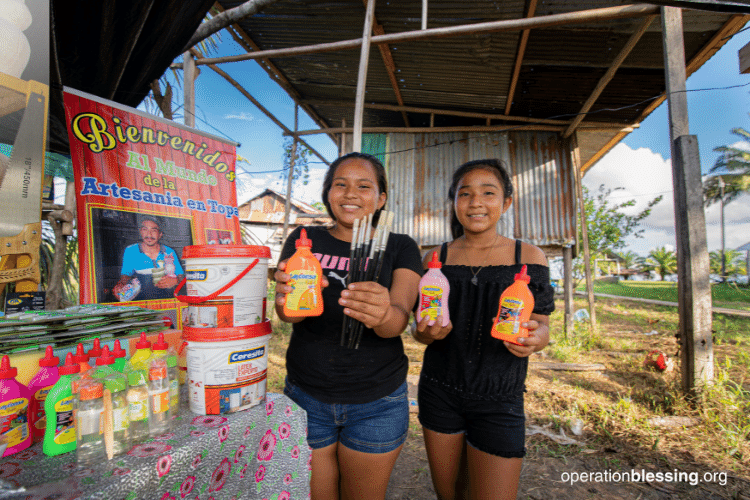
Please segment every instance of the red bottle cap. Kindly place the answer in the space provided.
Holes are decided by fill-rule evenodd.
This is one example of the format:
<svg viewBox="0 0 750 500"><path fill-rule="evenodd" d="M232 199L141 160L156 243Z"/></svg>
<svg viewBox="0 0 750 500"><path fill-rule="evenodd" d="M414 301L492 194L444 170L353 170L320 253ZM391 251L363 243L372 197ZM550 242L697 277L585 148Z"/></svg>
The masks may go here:
<svg viewBox="0 0 750 500"><path fill-rule="evenodd" d="M17 369L10 366L10 361L8 355L4 355L0 364L0 379L16 378L17 373Z"/></svg>
<svg viewBox="0 0 750 500"><path fill-rule="evenodd" d="M112 351L111 351L115 358L117 359L125 357L127 353L121 346L119 338L114 341L114 347Z"/></svg>
<svg viewBox="0 0 750 500"><path fill-rule="evenodd" d="M303 228L302 227L300 234L300 238L296 240L295 244L295 248L304 247L311 248L312 246L312 241L307 238L307 234L305 229Z"/></svg>
<svg viewBox="0 0 750 500"><path fill-rule="evenodd" d="M89 359L89 355L84 352L83 344L79 343L76 348L76 352L73 356L73 360L77 363L88 363Z"/></svg>
<svg viewBox="0 0 750 500"><path fill-rule="evenodd" d="M59 363L59 358L53 355L53 346L47 346L45 352L45 356L39 360L39 367L56 367Z"/></svg>
<svg viewBox="0 0 750 500"><path fill-rule="evenodd" d="M164 340L164 333L159 331L158 336L158 341L153 344L152 349L154 351L165 351L169 348L169 344Z"/></svg>
<svg viewBox="0 0 750 500"><path fill-rule="evenodd" d="M527 273L527 265L523 264L521 270L518 274L516 274L514 279L518 281L522 281L528 284L530 281L530 277Z"/></svg>
<svg viewBox="0 0 750 500"><path fill-rule="evenodd" d="M69 375L80 372L80 364L74 361L72 353L68 352L65 359L65 364L59 368L59 375Z"/></svg>
<svg viewBox="0 0 750 500"><path fill-rule="evenodd" d="M431 269L439 269L443 266L439 259L436 251L434 251L432 255L432 259L428 264L428 268Z"/></svg>
<svg viewBox="0 0 750 500"><path fill-rule="evenodd" d="M147 340L145 331L140 333L140 339L136 344L136 348L139 349L149 349L151 346L151 341Z"/></svg>
<svg viewBox="0 0 750 500"><path fill-rule="evenodd" d="M115 360L115 356L109 352L109 347L105 345L102 351L101 356L96 359L96 364L97 366L114 364Z"/></svg>
<svg viewBox="0 0 750 500"><path fill-rule="evenodd" d="M93 346L88 352L89 358L96 358L102 355L102 350L100 344L100 340L101 339L97 338L93 340Z"/></svg>

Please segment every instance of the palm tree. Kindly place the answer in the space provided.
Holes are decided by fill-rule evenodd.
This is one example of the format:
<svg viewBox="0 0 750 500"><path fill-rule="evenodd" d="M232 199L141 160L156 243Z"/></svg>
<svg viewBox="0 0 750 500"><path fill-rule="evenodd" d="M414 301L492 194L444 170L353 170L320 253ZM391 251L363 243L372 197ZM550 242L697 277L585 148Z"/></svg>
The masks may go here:
<svg viewBox="0 0 750 500"><path fill-rule="evenodd" d="M723 153L710 170L714 176L708 178L704 183L703 189L704 193L705 206L722 201L727 204L744 192L750 192L750 132L740 128L733 128L732 133L741 137L747 147L725 146L714 148L716 152ZM722 181L723 185L723 199L722 196ZM719 175L725 173L727 176Z"/></svg>
<svg viewBox="0 0 750 500"><path fill-rule="evenodd" d="M743 256L741 252L734 250L725 250L724 254L725 258L725 269L722 275L722 254L718 251L713 251L709 253L710 263L710 272L713 274L719 275L723 281L728 277L736 277L737 275L744 274Z"/></svg>
<svg viewBox="0 0 750 500"><path fill-rule="evenodd" d="M664 280L666 275L675 272L677 265L676 253L672 250L667 250L666 247L662 247L651 250L645 262L659 273L662 281Z"/></svg>

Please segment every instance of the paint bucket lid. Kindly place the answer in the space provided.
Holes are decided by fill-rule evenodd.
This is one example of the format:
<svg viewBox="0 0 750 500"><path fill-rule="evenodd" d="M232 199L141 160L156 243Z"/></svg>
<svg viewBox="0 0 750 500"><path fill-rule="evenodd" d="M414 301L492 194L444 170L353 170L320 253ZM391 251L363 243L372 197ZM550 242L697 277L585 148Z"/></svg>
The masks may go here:
<svg viewBox="0 0 750 500"><path fill-rule="evenodd" d="M196 245L184 247L182 251L182 259L209 257L232 258L240 258L244 257L255 258L271 258L271 254L270 247L264 246L242 245L236 245L231 244L227 245Z"/></svg>
<svg viewBox="0 0 750 500"><path fill-rule="evenodd" d="M182 335L183 340L197 342L215 342L241 340L263 336L272 333L272 331L269 319L261 323L246 326L227 328L195 328L186 326L183 328Z"/></svg>

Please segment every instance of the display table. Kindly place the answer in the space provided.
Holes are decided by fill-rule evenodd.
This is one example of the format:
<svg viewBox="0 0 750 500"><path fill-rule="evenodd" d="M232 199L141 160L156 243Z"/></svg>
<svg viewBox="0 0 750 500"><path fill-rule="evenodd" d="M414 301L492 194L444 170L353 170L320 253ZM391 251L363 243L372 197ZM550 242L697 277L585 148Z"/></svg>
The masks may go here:
<svg viewBox="0 0 750 500"><path fill-rule="evenodd" d="M184 404L172 432L133 447L128 453L91 468L77 467L75 452L52 457L44 455L40 443L0 461L0 478L10 490L0 489L0 499L71 499L78 498L116 500L215 499L265 499L288 500L308 498L311 451L306 442L306 412L283 394L268 394L265 403L246 410L224 416L196 416Z"/></svg>

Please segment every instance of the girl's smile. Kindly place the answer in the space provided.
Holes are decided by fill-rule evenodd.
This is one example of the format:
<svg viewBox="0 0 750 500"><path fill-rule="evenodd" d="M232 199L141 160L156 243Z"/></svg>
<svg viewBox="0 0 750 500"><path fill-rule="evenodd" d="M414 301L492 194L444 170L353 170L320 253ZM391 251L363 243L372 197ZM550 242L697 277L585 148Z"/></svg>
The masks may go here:
<svg viewBox="0 0 750 500"><path fill-rule="evenodd" d="M484 168L477 168L470 171L463 176L458 184L454 204L454 209L459 222L464 226L464 230L469 233L481 233L489 230L493 231L503 213L510 207L512 199L503 197L503 189L499 180L492 172Z"/></svg>
<svg viewBox="0 0 750 500"><path fill-rule="evenodd" d="M331 187L327 193L328 203L329 203L338 227L350 235L354 221L373 213L384 206L387 194L379 192L377 176L374 168L367 160L359 158L351 158L341 163L336 169Z"/></svg>

